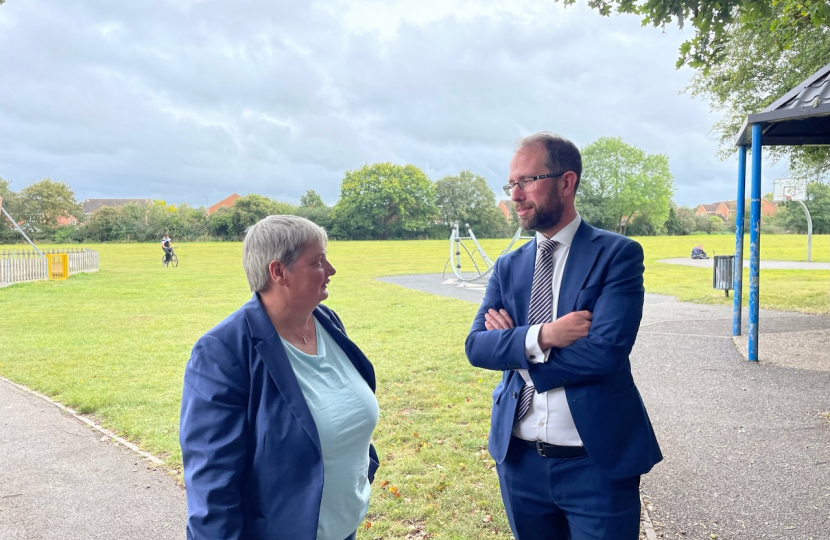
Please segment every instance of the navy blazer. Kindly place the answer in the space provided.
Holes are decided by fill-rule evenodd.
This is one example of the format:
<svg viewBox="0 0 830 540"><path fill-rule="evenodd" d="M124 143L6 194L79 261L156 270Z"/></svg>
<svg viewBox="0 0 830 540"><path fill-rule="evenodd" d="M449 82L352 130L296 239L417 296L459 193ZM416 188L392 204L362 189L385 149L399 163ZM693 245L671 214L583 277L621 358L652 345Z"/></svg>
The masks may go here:
<svg viewBox="0 0 830 540"><path fill-rule="evenodd" d="M650 421L632 377L629 356L635 341L642 315L644 296L642 247L624 236L597 229L582 221L573 239L560 286L557 312L558 318L574 311L588 310L594 313L589 334L568 347L551 349L547 363L531 364L525 358L525 338L529 327L527 319L537 246L536 239L497 259L485 295L466 341L466 354L473 366L505 372L494 392L489 449L497 463L503 462L510 441L518 396L525 382L515 369L525 368L539 393L563 386L574 422L588 454L615 478L630 477L645 473L662 458ZM484 314L491 308L506 309L516 326L510 329L486 331Z"/></svg>
<svg viewBox="0 0 830 540"><path fill-rule="evenodd" d="M317 429L283 345L258 296L254 294L252 299L197 341L185 371L180 424L180 437L188 506L187 538L194 540L249 540L283 538L315 540L324 480L322 456ZM331 309L320 304L312 313L343 350L374 393L375 377L372 365L355 344L346 337L341 321ZM374 448L370 445L369 480L373 479L378 462Z"/></svg>

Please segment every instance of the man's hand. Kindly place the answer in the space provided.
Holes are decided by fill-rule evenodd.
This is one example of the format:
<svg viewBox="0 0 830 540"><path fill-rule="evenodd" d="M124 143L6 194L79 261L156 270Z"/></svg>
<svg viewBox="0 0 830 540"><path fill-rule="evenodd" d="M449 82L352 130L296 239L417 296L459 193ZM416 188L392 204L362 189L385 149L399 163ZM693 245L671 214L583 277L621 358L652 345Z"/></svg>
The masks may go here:
<svg viewBox="0 0 830 540"><path fill-rule="evenodd" d="M514 327L514 323L508 313L503 309L497 310L490 308L485 315L485 328L488 330L506 330Z"/></svg>
<svg viewBox="0 0 830 540"><path fill-rule="evenodd" d="M588 311L571 312L553 322L543 324L538 339L540 347L544 350L554 347L563 348L571 345L578 340L588 335L592 318L592 313ZM491 308L485 315L485 329L490 330L506 330L514 327L514 323L509 315L504 309L496 310Z"/></svg>
<svg viewBox="0 0 830 540"><path fill-rule="evenodd" d="M592 313L588 311L573 312L556 319L555 321L543 324L539 334L538 340L540 347L544 350L554 347L559 348L568 347L578 340L587 336L589 332L592 318Z"/></svg>

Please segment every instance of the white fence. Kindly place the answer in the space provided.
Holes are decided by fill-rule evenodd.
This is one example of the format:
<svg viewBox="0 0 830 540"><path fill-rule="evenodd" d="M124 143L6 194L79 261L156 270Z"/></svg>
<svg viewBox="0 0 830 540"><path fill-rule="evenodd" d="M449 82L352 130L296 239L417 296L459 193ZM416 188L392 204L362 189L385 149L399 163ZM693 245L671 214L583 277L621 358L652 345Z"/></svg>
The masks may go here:
<svg viewBox="0 0 830 540"><path fill-rule="evenodd" d="M48 276L48 268L46 260L33 250L14 249L16 250L0 250L0 287L16 283L39 280L46 280ZM98 251L81 248L71 248L67 249L44 249L40 251L45 254L58 254L67 253L69 275L85 272L96 272L99 268L99 256Z"/></svg>

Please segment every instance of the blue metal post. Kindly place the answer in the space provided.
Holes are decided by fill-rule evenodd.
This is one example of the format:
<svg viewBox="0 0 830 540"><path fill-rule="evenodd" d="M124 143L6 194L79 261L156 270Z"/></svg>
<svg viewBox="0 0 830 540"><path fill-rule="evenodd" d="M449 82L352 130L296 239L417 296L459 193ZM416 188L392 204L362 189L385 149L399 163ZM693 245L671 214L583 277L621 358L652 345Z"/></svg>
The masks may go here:
<svg viewBox="0 0 830 540"><path fill-rule="evenodd" d="M752 166L750 216L750 285L748 343L748 361L758 362L758 347L759 295L760 241L761 170L762 160L762 123L752 125Z"/></svg>
<svg viewBox="0 0 830 540"><path fill-rule="evenodd" d="M735 251L733 271L733 336L740 336L742 331L741 325L742 319L742 285L744 222L745 208L745 190L747 146L742 144L739 148L738 175L738 186L736 204L736 230Z"/></svg>

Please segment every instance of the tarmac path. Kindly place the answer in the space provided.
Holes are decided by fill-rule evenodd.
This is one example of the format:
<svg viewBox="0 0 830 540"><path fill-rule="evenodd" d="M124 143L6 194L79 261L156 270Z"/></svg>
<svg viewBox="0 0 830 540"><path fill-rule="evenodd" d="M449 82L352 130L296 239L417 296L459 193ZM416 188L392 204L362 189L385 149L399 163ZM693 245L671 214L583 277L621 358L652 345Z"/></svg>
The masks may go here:
<svg viewBox="0 0 830 540"><path fill-rule="evenodd" d="M732 339L732 307L677 302L673 297L647 294L641 329L630 359L635 378L655 428L665 458L642 480L642 491L655 532L660 538L683 539L755 540L759 539L830 540L830 346L830 317L761 310L759 325L762 363L747 363ZM453 276L389 276L381 281L477 303L483 298L484 283L462 284ZM797 344L788 338L795 336L802 358L786 353ZM775 363L765 362L764 350L770 352Z"/></svg>
<svg viewBox="0 0 830 540"><path fill-rule="evenodd" d="M144 458L91 428L47 401L0 379L0 540L76 540L99 539L162 540L184 538L186 511L184 491L171 476Z"/></svg>

